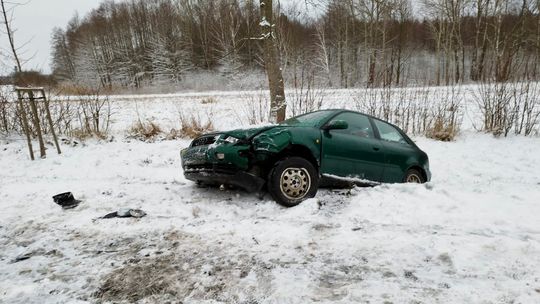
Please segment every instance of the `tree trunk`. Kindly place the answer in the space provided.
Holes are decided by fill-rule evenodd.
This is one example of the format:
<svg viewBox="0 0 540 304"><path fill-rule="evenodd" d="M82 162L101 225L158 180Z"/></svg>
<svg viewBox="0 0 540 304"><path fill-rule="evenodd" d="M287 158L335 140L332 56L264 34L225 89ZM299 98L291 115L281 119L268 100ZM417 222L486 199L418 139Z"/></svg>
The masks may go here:
<svg viewBox="0 0 540 304"><path fill-rule="evenodd" d="M0 2L2 7L2 11L7 34L10 45L11 50L15 60L17 71L18 72L22 72L22 70L21 63L16 50L17 50L14 43L13 34L7 14L5 7L5 1L3 0L1 1Z"/></svg>
<svg viewBox="0 0 540 304"><path fill-rule="evenodd" d="M286 105L282 72L280 65L280 58L277 47L274 29L273 11L272 0L260 0L260 10L262 19L260 23L262 35L261 37L264 41L264 55L265 67L268 78L270 94L270 121L276 123L283 121L285 119L286 111Z"/></svg>

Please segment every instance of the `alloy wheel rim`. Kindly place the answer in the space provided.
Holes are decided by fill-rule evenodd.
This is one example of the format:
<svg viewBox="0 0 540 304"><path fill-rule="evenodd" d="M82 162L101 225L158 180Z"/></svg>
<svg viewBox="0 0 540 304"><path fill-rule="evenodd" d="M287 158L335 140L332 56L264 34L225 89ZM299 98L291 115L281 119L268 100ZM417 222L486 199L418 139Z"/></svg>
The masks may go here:
<svg viewBox="0 0 540 304"><path fill-rule="evenodd" d="M283 172L280 178L280 188L283 195L287 198L293 200L301 199L306 196L311 186L311 180L310 176L308 172L305 168L286 168Z"/></svg>
<svg viewBox="0 0 540 304"><path fill-rule="evenodd" d="M410 174L407 178L407 183L421 183L421 180L419 176L415 174Z"/></svg>

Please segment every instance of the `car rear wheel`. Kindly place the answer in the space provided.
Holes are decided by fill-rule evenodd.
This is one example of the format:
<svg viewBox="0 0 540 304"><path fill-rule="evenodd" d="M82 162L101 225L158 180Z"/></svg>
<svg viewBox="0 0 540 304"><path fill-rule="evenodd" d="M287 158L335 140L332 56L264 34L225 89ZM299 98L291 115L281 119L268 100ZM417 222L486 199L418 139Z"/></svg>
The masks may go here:
<svg viewBox="0 0 540 304"><path fill-rule="evenodd" d="M425 183L426 181L423 174L418 170L416 169L409 169L406 174L404 180L405 183L419 183L417 184Z"/></svg>
<svg viewBox="0 0 540 304"><path fill-rule="evenodd" d="M315 167L308 161L300 157L287 157L277 162L270 172L268 179L268 188L269 192L275 201L280 204L287 207L292 207L297 205L307 198L311 198L316 195L318 188L319 178Z"/></svg>

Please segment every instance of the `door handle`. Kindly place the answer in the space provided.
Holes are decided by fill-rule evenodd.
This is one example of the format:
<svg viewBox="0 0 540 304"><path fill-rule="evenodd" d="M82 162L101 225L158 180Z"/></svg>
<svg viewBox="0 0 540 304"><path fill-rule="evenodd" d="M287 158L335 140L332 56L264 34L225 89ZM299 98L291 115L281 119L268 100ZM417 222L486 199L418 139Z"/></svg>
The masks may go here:
<svg viewBox="0 0 540 304"><path fill-rule="evenodd" d="M380 148L375 146L374 145L373 150L378 151L380 150Z"/></svg>

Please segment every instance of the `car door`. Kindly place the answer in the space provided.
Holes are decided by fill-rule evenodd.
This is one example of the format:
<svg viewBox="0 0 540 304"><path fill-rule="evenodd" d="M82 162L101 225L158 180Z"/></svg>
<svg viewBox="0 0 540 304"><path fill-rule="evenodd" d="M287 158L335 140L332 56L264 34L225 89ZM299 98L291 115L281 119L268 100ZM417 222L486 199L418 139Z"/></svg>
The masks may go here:
<svg viewBox="0 0 540 304"><path fill-rule="evenodd" d="M402 182L404 176L409 164L411 163L411 155L415 155L415 148L411 145L408 142L398 129L387 123L374 118L373 120L377 130L384 150L385 168L382 181L387 182Z"/></svg>
<svg viewBox="0 0 540 304"><path fill-rule="evenodd" d="M329 123L336 120L342 120L348 122L348 128L341 130L322 130L322 146L321 173L335 175L343 177L355 177L375 181L380 181L382 177L384 166L384 155L382 149L381 143L376 137L370 119L366 116L358 113L350 112L344 112L334 117Z"/></svg>

